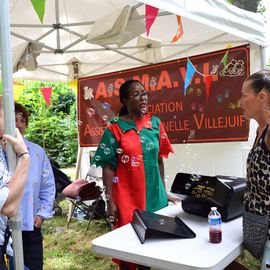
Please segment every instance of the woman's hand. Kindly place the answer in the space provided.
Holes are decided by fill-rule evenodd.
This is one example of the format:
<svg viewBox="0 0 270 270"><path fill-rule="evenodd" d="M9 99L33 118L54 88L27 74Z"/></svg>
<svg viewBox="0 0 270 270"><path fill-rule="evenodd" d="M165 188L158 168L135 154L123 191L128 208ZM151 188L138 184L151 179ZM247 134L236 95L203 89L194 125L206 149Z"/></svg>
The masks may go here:
<svg viewBox="0 0 270 270"><path fill-rule="evenodd" d="M42 225L44 220L39 216L35 216L34 219L34 226L38 228L41 228Z"/></svg>
<svg viewBox="0 0 270 270"><path fill-rule="evenodd" d="M169 202L173 202L175 204L179 203L181 201L179 197L171 195L172 194L167 194L168 200Z"/></svg>
<svg viewBox="0 0 270 270"><path fill-rule="evenodd" d="M16 137L10 136L12 135L4 134L3 137L4 139L12 144L13 149L18 156L23 153L28 152L27 148L25 144L21 134L17 128L16 129Z"/></svg>
<svg viewBox="0 0 270 270"><path fill-rule="evenodd" d="M118 221L118 209L115 203L114 203L111 199L107 201L107 212L108 220L112 225L116 225Z"/></svg>

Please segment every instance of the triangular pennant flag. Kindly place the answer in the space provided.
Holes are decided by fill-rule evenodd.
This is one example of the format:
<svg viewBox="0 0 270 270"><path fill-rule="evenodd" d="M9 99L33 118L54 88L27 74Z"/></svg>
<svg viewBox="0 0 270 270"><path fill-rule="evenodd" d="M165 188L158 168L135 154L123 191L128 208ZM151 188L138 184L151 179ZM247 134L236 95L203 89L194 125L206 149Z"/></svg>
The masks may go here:
<svg viewBox="0 0 270 270"><path fill-rule="evenodd" d="M150 30L150 29L156 18L158 13L159 9L149 5L145 5L145 13L146 27L146 31L148 37Z"/></svg>
<svg viewBox="0 0 270 270"><path fill-rule="evenodd" d="M178 25L177 32L173 38L171 42L172 43L173 43L179 40L180 38L183 34L184 33L182 25L181 16L177 15L177 21Z"/></svg>
<svg viewBox="0 0 270 270"><path fill-rule="evenodd" d="M45 12L45 0L31 0L33 6L39 18L41 23L43 23L44 16Z"/></svg>
<svg viewBox="0 0 270 270"><path fill-rule="evenodd" d="M211 84L213 77L212 79L212 75L206 75L205 78L206 96L206 100L208 101L210 94L210 90Z"/></svg>
<svg viewBox="0 0 270 270"><path fill-rule="evenodd" d="M186 95L186 92L187 88L189 85L192 79L193 75L195 72L195 68L190 60L188 59L187 63L186 72L185 80L184 85L184 95Z"/></svg>
<svg viewBox="0 0 270 270"><path fill-rule="evenodd" d="M223 57L221 61L221 64L222 62L224 66L223 67L222 71L221 72L221 76L223 77L224 76L227 64L228 56L228 50Z"/></svg>
<svg viewBox="0 0 270 270"><path fill-rule="evenodd" d="M52 92L52 87L43 87L45 88L41 88L42 92L42 94L46 103L47 108L48 107L50 103L50 100Z"/></svg>

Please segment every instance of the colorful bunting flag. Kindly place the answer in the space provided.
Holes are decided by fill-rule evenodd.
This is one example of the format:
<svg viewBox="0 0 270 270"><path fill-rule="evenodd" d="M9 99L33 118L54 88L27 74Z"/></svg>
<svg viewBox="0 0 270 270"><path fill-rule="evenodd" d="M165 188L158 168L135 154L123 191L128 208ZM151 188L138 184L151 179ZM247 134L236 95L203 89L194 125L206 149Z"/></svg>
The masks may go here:
<svg viewBox="0 0 270 270"><path fill-rule="evenodd" d="M191 61L188 59L187 63L186 72L185 80L184 85L184 95L186 95L187 88L189 85L196 70Z"/></svg>
<svg viewBox="0 0 270 270"><path fill-rule="evenodd" d="M223 68L221 72L221 76L223 76L225 75L226 67L227 67L228 55L229 50L227 50L219 64L216 70L215 74L207 75L203 74L196 70L196 69L188 57L187 61L186 72L184 84L184 95L186 95L187 89L191 82L193 76L195 72L199 74L204 77L205 86L206 96L206 100L208 101L210 94L211 84L213 80L213 76L217 76L218 72L218 69L221 64L223 64ZM229 44L228 47L229 49Z"/></svg>
<svg viewBox="0 0 270 270"><path fill-rule="evenodd" d="M221 76L224 77L227 65L228 57L228 50L223 57L221 61L222 65L223 63L223 68L221 72Z"/></svg>
<svg viewBox="0 0 270 270"><path fill-rule="evenodd" d="M211 83L213 78L212 75L206 75L205 78L206 95L206 100L208 101L210 95L210 91Z"/></svg>
<svg viewBox="0 0 270 270"><path fill-rule="evenodd" d="M43 87L45 88L41 88L42 94L46 103L47 108L48 107L50 103L50 100L52 92L52 87Z"/></svg>
<svg viewBox="0 0 270 270"><path fill-rule="evenodd" d="M171 42L171 44L178 41L183 34L184 33L182 25L181 16L177 15L177 19L178 27L177 32L173 38Z"/></svg>
<svg viewBox="0 0 270 270"><path fill-rule="evenodd" d="M149 5L145 5L145 13L146 27L146 31L148 37L150 30L150 29L156 18L158 13L159 9Z"/></svg>
<svg viewBox="0 0 270 270"><path fill-rule="evenodd" d="M41 23L43 23L44 16L45 12L45 0L31 0L33 6L39 18Z"/></svg>

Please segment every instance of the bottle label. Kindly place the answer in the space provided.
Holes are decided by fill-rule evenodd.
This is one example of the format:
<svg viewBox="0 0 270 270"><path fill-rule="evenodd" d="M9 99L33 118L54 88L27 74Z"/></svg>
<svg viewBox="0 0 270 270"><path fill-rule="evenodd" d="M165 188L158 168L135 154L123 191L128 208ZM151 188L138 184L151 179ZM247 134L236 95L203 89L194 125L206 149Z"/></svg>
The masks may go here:
<svg viewBox="0 0 270 270"><path fill-rule="evenodd" d="M219 217L217 218L209 218L209 224L214 226L217 225L221 225L221 218Z"/></svg>

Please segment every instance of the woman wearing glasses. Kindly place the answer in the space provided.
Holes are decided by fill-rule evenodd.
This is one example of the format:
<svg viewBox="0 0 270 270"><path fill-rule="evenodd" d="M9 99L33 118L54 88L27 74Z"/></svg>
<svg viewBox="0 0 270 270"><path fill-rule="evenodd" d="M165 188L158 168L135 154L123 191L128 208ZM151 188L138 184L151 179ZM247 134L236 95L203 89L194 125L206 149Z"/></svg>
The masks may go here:
<svg viewBox="0 0 270 270"><path fill-rule="evenodd" d="M133 213L134 209L146 210L150 212L156 211L168 205L168 200L177 200L168 196L166 192L164 178L164 170L163 157L167 158L169 153L173 153L173 150L161 121L156 117L147 114L148 99L146 91L144 87L139 81L133 80L129 80L122 84L119 91L120 101L123 105L119 113L119 119L112 120L111 123L105 131L97 150L94 159L94 163L103 168L103 181L106 188L107 204L107 212L110 220L116 228L122 226L132 221ZM149 269L142 266L138 266L124 262L118 262L120 269Z"/></svg>

